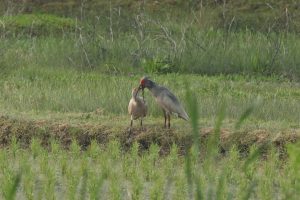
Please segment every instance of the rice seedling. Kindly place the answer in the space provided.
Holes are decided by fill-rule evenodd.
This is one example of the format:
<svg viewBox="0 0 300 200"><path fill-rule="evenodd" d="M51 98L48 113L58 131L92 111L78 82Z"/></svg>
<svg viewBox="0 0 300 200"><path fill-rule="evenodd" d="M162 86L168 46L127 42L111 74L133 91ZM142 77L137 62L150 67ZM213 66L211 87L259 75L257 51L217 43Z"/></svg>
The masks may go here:
<svg viewBox="0 0 300 200"><path fill-rule="evenodd" d="M215 155L214 159L207 157L199 157L199 154L195 154L197 148L193 147L190 151L189 156L183 157L178 154L178 149L174 144L169 154L162 157L158 156L158 145L153 145L148 153L138 154L138 147L136 143L129 152L123 152L118 142L111 142L106 150L95 146L93 141L93 155L90 150L78 152L77 148L72 148L67 151L62 149L58 155L51 151L45 151L34 142L35 150L40 147L40 151L24 150L17 146L16 157L12 156L14 152L7 149L1 149L0 155L1 171L1 197L13 199L16 197L32 199L39 198L73 198L90 199L102 198L119 199L126 196L130 199L151 198L163 199L167 198L178 199L191 197L197 199L222 198L240 198L247 199L252 197L265 198L272 198L276 196L296 198L298 185L293 185L298 178L297 144L290 144L288 150L290 158L287 163L283 163L274 149L270 151L267 158L260 159L260 147L252 147L248 156L243 158L234 146L226 156L219 158Z"/></svg>

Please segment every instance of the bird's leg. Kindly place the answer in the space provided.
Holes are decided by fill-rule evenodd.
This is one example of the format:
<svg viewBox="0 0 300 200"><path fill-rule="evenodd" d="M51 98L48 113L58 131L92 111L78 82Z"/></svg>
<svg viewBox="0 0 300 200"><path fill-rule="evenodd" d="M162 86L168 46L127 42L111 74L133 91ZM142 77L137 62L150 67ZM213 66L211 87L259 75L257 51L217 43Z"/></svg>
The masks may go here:
<svg viewBox="0 0 300 200"><path fill-rule="evenodd" d="M130 127L134 126L133 125L133 117L131 115L131 120Z"/></svg>
<svg viewBox="0 0 300 200"><path fill-rule="evenodd" d="M130 135L132 131L133 122L133 118L131 114L131 121L129 131Z"/></svg>
<svg viewBox="0 0 300 200"><path fill-rule="evenodd" d="M133 125L133 116L131 114L131 118L130 129L131 129Z"/></svg>
<svg viewBox="0 0 300 200"><path fill-rule="evenodd" d="M141 117L140 126L141 124L141 130L144 131L145 130L143 126L143 117Z"/></svg>
<svg viewBox="0 0 300 200"><path fill-rule="evenodd" d="M164 128L166 128L167 116L165 110L163 110L164 116Z"/></svg>
<svg viewBox="0 0 300 200"><path fill-rule="evenodd" d="M168 119L168 128L170 128L170 114L167 115Z"/></svg>

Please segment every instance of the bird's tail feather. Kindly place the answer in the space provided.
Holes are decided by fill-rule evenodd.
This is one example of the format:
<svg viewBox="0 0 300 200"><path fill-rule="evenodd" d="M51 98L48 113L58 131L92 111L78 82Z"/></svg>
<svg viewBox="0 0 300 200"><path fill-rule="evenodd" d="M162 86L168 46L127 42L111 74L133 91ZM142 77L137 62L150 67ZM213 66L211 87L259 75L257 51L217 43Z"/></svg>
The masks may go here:
<svg viewBox="0 0 300 200"><path fill-rule="evenodd" d="M189 117L185 111L184 113L183 113L179 115L178 116L183 119L187 121L189 120Z"/></svg>

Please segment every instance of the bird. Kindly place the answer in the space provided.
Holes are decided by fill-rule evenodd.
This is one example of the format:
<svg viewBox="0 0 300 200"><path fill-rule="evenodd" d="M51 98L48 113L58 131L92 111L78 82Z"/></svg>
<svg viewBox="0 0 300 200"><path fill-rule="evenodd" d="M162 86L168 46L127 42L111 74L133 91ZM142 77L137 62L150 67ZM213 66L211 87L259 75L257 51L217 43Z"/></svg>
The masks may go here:
<svg viewBox="0 0 300 200"><path fill-rule="evenodd" d="M148 78L148 77L145 76L140 79L139 91L141 88L144 94L144 88L147 88L152 94L155 99L156 103L162 108L164 115L164 127L167 129L167 124L170 129L170 118L171 114L175 114L179 117L185 120L189 120L189 117L177 98L170 90L165 87L161 86L157 84L153 81ZM168 120L168 124L167 123L167 119Z"/></svg>
<svg viewBox="0 0 300 200"><path fill-rule="evenodd" d="M128 112L131 117L130 129L133 125L133 120L139 119L139 118L141 119L140 124L142 128L143 126L143 118L146 117L148 109L148 108L147 104L145 100L138 96L139 88L133 88L132 91L132 96L129 102L128 107Z"/></svg>

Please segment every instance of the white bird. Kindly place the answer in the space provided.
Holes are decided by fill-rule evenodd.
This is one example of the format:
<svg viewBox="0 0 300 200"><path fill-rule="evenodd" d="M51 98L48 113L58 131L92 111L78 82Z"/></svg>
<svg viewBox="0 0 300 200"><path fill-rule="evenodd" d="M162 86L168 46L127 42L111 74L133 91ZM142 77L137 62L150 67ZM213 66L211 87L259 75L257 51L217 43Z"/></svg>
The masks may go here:
<svg viewBox="0 0 300 200"><path fill-rule="evenodd" d="M142 122L144 117L146 117L148 108L147 105L147 104L143 99L138 96L137 97L139 90L138 88L133 88L132 91L132 97L129 102L128 108L128 112L131 116L131 122L130 126L132 127L133 123L133 121L139 118L141 119L140 123L142 127L143 126Z"/></svg>
<svg viewBox="0 0 300 200"><path fill-rule="evenodd" d="M171 93L168 89L162 86L158 85L147 77L143 77L140 81L140 84L139 89L140 89L144 90L144 88L148 88L154 97L157 103L163 110L165 120L164 122L164 126L167 127L167 118L168 120L168 128L170 128L170 115L172 114L176 114L181 118L185 120L188 120L189 118L186 112L175 95Z"/></svg>

